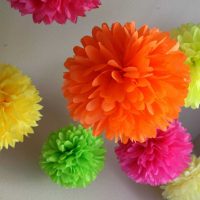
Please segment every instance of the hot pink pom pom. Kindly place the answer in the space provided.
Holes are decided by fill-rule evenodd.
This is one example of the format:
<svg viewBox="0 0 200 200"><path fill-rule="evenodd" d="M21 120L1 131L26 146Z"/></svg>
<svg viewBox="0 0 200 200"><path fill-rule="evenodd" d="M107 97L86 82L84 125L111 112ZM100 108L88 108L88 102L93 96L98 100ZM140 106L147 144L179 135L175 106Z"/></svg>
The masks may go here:
<svg viewBox="0 0 200 200"><path fill-rule="evenodd" d="M61 24L64 24L67 20L71 20L72 22L76 23L78 15L79 16L85 16L85 12L97 7L101 4L99 0L7 0L10 1L12 7L20 11L22 15L31 14L33 15L33 19L35 23L41 23L42 21L46 24L49 24L55 21Z"/></svg>
<svg viewBox="0 0 200 200"><path fill-rule="evenodd" d="M187 133L186 129L182 127L181 123L175 120L168 128L166 131L157 130L157 138L149 139L145 143L132 142L130 141L126 144L119 143L119 146L114 150L117 156L121 166L122 170L132 179L138 183L147 184L155 186L168 183L180 175L188 166L191 160L191 154L193 146L191 142L191 134Z"/></svg>

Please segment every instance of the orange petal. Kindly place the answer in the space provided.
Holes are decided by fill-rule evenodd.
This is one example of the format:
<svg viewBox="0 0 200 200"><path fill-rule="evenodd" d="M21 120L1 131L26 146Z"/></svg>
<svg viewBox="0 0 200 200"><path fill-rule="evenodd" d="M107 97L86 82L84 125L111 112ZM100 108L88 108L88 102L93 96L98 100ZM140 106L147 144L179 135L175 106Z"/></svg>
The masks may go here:
<svg viewBox="0 0 200 200"><path fill-rule="evenodd" d="M115 102L111 99L105 99L102 104L102 106L101 106L104 111L107 112L108 112L114 109L115 107Z"/></svg>
<svg viewBox="0 0 200 200"><path fill-rule="evenodd" d="M100 104L100 102L101 102L99 98L95 98L97 99L93 99L90 101L89 102L86 106L86 110L88 111L92 111L98 108Z"/></svg>
<svg viewBox="0 0 200 200"><path fill-rule="evenodd" d="M119 83L122 83L123 81L123 80L119 72L117 71L112 71L111 75L114 80Z"/></svg>
<svg viewBox="0 0 200 200"><path fill-rule="evenodd" d="M97 63L103 63L103 58L100 54L98 49L93 46L89 46L89 45L85 47L85 51L88 57L92 62Z"/></svg>

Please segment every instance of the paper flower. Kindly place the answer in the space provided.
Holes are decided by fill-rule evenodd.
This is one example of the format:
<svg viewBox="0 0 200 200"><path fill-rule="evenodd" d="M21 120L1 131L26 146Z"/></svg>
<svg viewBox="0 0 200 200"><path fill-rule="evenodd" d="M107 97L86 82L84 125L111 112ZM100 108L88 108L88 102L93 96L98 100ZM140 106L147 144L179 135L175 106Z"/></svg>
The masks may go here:
<svg viewBox="0 0 200 200"><path fill-rule="evenodd" d="M54 182L63 186L72 188L81 187L85 187L93 181L103 168L104 162L105 150L103 146L103 141L101 137L96 137L92 136L91 129L85 129L80 125L76 127L71 125L70 127L64 128L52 133L43 147L41 157L41 167L51 178Z"/></svg>
<svg viewBox="0 0 200 200"><path fill-rule="evenodd" d="M187 58L186 63L190 66L190 70L191 82L189 86L189 92L187 97L185 101L185 105L186 107L190 107L194 109L199 108L200 102L200 44L200 24L196 25L192 24L185 24L178 28L173 30L171 34L173 38L176 38L180 44L180 50L184 52L186 54Z"/></svg>
<svg viewBox="0 0 200 200"><path fill-rule="evenodd" d="M98 135L105 130L107 139L120 139L126 143L128 139L142 142L149 138L156 137L156 128L165 129L169 122L178 117L180 107L184 105L184 100L186 96L189 83L189 67L184 64L185 60L185 56L182 52L178 50L178 44L170 38L168 33L162 32L155 28L150 30L146 25L136 30L134 22L123 25L115 22L110 29L107 24L103 24L102 27L93 27L92 36L86 36L81 39L83 47L77 46L74 49L74 56L67 59L65 65L68 70L64 76L64 82L63 91L64 95L68 101L68 108L73 119L80 122L86 127L93 127L94 135Z"/></svg>
<svg viewBox="0 0 200 200"><path fill-rule="evenodd" d="M195 156L193 156L192 161L189 168L179 177L172 182L165 186L162 186L162 189L164 189L163 196L165 199L170 200L199 200L200 198L200 158L198 158Z"/></svg>
<svg viewBox="0 0 200 200"><path fill-rule="evenodd" d="M55 21L60 24L64 24L67 20L71 20L74 23L76 23L79 16L85 16L85 12L98 7L101 3L100 4L100 0L7 0L10 1L12 7L20 11L22 15L31 14L33 15L33 19L35 23L39 23L43 22L46 24L50 24L54 21Z"/></svg>
<svg viewBox="0 0 200 200"><path fill-rule="evenodd" d="M30 78L22 74L16 67L9 65L4 64L0 64L0 151L3 147L8 148L9 146L14 147L16 142L23 142L24 136L33 133L33 127L37 127L37 121L41 119L41 115L39 111L42 107L38 104L41 100L37 90L32 84Z"/></svg>
<svg viewBox="0 0 200 200"><path fill-rule="evenodd" d="M118 159L122 169L129 177L138 183L145 184L149 184L155 186L168 183L174 179L178 176L188 167L191 160L190 158L193 146L191 142L191 137L189 133L187 133L186 129L182 127L181 122L175 121L170 125L166 131L157 130L157 138L149 139L145 143L132 142L130 141L126 144L119 143L119 146L115 150Z"/></svg>

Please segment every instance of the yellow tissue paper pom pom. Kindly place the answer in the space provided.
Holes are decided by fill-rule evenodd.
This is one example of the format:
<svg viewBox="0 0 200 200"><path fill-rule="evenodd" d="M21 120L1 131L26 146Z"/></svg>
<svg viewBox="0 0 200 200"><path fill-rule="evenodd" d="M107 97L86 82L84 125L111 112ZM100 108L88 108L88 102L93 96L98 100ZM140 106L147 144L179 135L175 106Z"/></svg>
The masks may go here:
<svg viewBox="0 0 200 200"><path fill-rule="evenodd" d="M192 107L190 108L195 109L199 108L200 104L200 24L196 24L188 23L189 24L184 24L177 28L172 30L171 32L171 36L177 40L179 42L181 51L184 52L187 57L186 62L190 67L190 75L191 81L189 86L188 95L186 99L185 100L185 107Z"/></svg>
<svg viewBox="0 0 200 200"><path fill-rule="evenodd" d="M198 158L195 156L193 156L192 161L189 168L179 177L169 184L161 187L164 191L162 194L165 199L170 200L199 200L200 198L200 158Z"/></svg>
<svg viewBox="0 0 200 200"><path fill-rule="evenodd" d="M22 72L15 67L10 65L4 64L0 64L0 150L3 148L8 148L9 146L14 147L16 142L23 142L24 136L33 133L33 127L37 127L37 121L41 119L41 115L39 111L42 107L42 106L38 104L41 100L38 91L32 83L30 78L22 74Z"/></svg>

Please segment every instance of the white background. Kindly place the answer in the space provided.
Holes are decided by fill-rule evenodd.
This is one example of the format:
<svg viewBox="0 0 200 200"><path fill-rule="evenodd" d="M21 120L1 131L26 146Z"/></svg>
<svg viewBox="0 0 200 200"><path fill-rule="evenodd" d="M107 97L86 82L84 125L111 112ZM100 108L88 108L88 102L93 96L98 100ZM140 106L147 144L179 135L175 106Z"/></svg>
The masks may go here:
<svg viewBox="0 0 200 200"><path fill-rule="evenodd" d="M111 23L118 21L123 23L128 21L135 20L139 26L145 23L151 26L157 26L163 30L168 30L183 23L190 22L199 22L200 16L199 7L200 9L200 0L102 0L102 6L98 9L94 10L88 14L86 18L81 18L76 26L70 22L65 25L54 24L49 26L33 24L31 16L21 17L18 11L11 9L5 0L0 0L0 62L13 64L19 67L27 74L32 77L34 83L40 91L43 101L44 108L42 112L44 116L35 130L35 134L25 139L24 143L17 144L15 149L3 150L0 154L0 200L102 200L161 200L161 191L157 188L153 188L146 186L137 185L127 178L121 171L118 165L113 152L114 143L110 142L106 142L106 146L108 151L105 169L100 175L94 183L85 189L71 190L60 187L52 183L47 176L45 176L38 166L38 160L41 146L49 132L57 129L66 125L70 122L69 116L65 108L65 101L61 93L62 77L64 70L63 64L66 58L72 55L72 50L73 46L79 44L80 37L90 33L91 29L94 25L99 25L103 22ZM184 110L181 115L181 120L194 136L198 134L200 129L200 111L196 111Z"/></svg>

